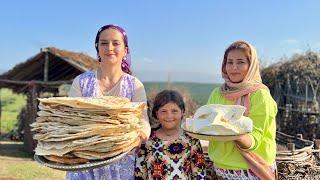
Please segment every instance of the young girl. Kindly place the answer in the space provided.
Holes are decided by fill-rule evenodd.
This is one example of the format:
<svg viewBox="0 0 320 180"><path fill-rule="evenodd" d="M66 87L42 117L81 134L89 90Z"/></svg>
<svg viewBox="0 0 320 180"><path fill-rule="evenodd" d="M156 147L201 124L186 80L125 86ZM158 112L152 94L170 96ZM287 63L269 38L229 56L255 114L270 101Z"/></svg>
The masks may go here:
<svg viewBox="0 0 320 180"><path fill-rule="evenodd" d="M170 90L164 90L157 95L155 99L152 111L152 116L159 121L160 125L158 129L152 132L150 137L146 144L142 145L141 148L137 154L136 162L135 175L136 179L204 179L205 174L204 167L205 164L203 152L199 140L190 137L179 127L185 110L183 99L178 92Z"/></svg>

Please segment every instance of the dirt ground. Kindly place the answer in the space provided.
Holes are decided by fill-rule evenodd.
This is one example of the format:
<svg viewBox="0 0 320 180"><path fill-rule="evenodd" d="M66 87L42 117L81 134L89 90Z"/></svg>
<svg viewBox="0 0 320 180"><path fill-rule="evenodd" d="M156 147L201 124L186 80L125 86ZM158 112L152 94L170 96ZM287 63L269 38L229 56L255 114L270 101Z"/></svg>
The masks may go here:
<svg viewBox="0 0 320 180"><path fill-rule="evenodd" d="M43 166L39 164L33 160L33 156L25 152L24 151L22 142L7 141L1 140L0 143L0 180L14 180L30 180L45 179L49 180L58 179L65 179L65 172L52 169Z"/></svg>

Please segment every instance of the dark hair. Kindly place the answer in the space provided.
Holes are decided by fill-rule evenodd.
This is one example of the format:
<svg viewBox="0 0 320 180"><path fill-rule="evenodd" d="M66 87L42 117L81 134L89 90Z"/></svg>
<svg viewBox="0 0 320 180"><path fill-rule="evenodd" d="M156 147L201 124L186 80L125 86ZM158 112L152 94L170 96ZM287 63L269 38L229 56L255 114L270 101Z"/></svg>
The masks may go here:
<svg viewBox="0 0 320 180"><path fill-rule="evenodd" d="M111 24L103 26L99 29L96 35L95 42L95 47L98 54L99 52L98 45L100 37L101 32L102 32L107 29L114 29L118 31L122 34L124 44L127 49L127 56L123 59L122 60L121 66L122 70L128 74L132 75L132 71L130 69L131 61L130 52L128 44L128 39L127 34L125 30L119 26ZM98 57L99 62L101 62L101 60L99 56Z"/></svg>
<svg viewBox="0 0 320 180"><path fill-rule="evenodd" d="M170 102L175 103L181 110L183 114L185 111L185 105L182 97L179 92L172 90L164 90L157 94L157 95L155 98L152 109L152 117L156 119L157 119L157 115L156 114L159 109L163 106Z"/></svg>

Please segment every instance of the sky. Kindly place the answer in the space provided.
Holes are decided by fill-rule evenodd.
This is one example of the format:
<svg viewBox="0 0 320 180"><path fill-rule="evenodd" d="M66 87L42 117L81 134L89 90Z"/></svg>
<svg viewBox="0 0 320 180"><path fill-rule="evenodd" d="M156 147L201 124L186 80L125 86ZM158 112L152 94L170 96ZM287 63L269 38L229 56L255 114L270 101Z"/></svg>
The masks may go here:
<svg viewBox="0 0 320 180"><path fill-rule="evenodd" d="M314 0L270 0L266 1L246 0L239 1L231 0L200 0L196 1L186 0L123 0L119 1L103 0L80 1L72 0L39 1L33 0L24 1L12 0L1 1L0 12L0 70L8 70L38 53L41 48L53 46L62 49L85 53L96 58L94 40L97 30L102 26L108 24L116 24L127 30L132 58L132 67L142 81L153 80L164 80L170 75L170 79L197 82L216 82L222 80L220 73L222 57L225 49L235 40L246 40L255 46L262 65L266 66L276 62L283 57L290 57L296 53L301 53L307 50L320 51L320 1Z"/></svg>

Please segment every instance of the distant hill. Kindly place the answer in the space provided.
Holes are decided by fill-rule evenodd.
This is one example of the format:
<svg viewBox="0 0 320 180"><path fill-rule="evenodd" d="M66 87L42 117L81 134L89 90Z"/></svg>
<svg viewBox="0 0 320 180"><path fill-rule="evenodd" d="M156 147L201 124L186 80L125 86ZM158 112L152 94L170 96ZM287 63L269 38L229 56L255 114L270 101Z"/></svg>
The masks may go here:
<svg viewBox="0 0 320 180"><path fill-rule="evenodd" d="M200 83L180 82L174 82L169 84L171 85L169 86L176 88L183 88L187 89L190 93L192 98L200 105L204 105L207 101L208 98L210 94L214 88L219 86L221 84ZM168 85L168 83L166 82L143 82L143 83L145 87L147 95L148 94L153 90L162 90L167 89Z"/></svg>
<svg viewBox="0 0 320 180"><path fill-rule="evenodd" d="M136 70L138 71L134 71L134 75L138 77L141 81L146 82L167 82L168 80L171 82L185 82L206 83L222 83L222 79L220 74L218 75L217 75L213 72L212 74L196 72L190 72L180 71L170 72L162 70L150 71L142 71Z"/></svg>

